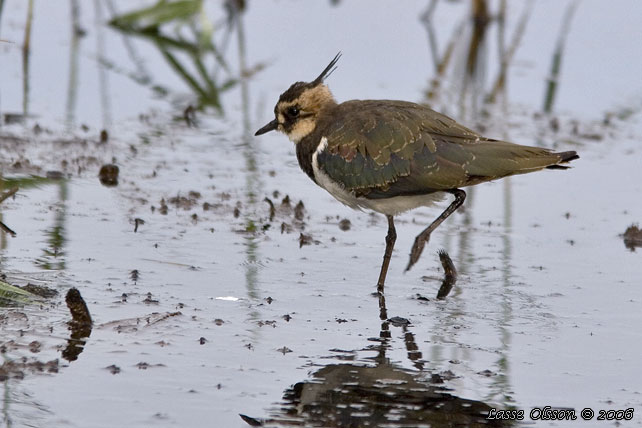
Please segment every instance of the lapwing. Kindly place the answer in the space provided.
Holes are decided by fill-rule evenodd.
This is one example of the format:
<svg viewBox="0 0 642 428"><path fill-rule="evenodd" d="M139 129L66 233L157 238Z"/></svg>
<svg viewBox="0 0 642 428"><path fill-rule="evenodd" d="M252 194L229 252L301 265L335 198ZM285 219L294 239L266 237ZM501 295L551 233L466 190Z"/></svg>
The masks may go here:
<svg viewBox="0 0 642 428"><path fill-rule="evenodd" d="M383 296L385 279L396 239L394 216L417 207L428 206L450 194L454 196L454 201L427 227L415 238L406 271L417 262L432 232L465 202L466 194L461 188L514 175L528 173L544 169L567 169L566 163L579 158L575 151L555 152L549 149L522 145L485 137L450 118L423 105L405 101L387 100L352 100L338 103L324 81L336 68L340 52L313 82L295 82L280 97L274 109L275 118L256 132L257 136L275 130L285 133L295 145L297 158L301 169L316 183L345 205L355 209L370 210L386 215L388 223L385 251L376 290Z"/></svg>

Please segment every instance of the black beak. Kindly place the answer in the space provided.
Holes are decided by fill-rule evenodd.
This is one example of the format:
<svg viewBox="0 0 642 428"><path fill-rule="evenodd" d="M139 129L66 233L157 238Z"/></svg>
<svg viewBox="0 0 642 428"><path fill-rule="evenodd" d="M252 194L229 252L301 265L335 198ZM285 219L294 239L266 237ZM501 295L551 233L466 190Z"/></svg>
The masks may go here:
<svg viewBox="0 0 642 428"><path fill-rule="evenodd" d="M275 119L270 122L261 128L257 131L256 130L255 136L258 136L277 129L278 125L278 123L277 119Z"/></svg>

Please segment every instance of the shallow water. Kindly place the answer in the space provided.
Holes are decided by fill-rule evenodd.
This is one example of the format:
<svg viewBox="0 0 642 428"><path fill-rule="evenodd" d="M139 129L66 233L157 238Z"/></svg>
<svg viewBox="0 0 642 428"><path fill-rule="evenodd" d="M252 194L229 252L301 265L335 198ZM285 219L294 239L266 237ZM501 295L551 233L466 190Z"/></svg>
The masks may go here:
<svg viewBox="0 0 642 428"><path fill-rule="evenodd" d="M595 421L599 409L636 409L627 426L641 426L640 321L642 302L640 251L626 248L620 234L642 218L640 152L642 91L639 4L633 0L618 2L581 1L572 15L550 114L542 113L553 54L570 1L511 2L506 12L505 45L509 46L524 12L528 13L524 32L507 71L507 85L493 105L482 103L498 76L498 24L492 20L472 75L464 86L470 9L467 2L438 2L432 20L440 57L457 33L452 59L433 98L425 95L435 75L427 31L420 19L428 4L394 6L384 2L251 2L229 31L223 11L212 5L206 11L230 73L204 53L203 61L219 83L239 76L241 67L256 72L220 95L222 113L213 107L196 112L197 128L182 120L185 107L198 103L190 88L151 41L103 25L114 10L127 11L132 2L80 2L79 21L87 35L73 40L68 2L35 2L28 68L23 68L22 45L28 2L5 2L0 23L1 54L0 104L4 120L0 147L5 187L21 179L18 196L2 202L2 221L18 233L15 238L2 235L2 271L13 284L37 283L58 290L62 295L39 304L0 310L4 361L61 361L55 374L25 368L3 380L3 426L248 426L237 414L242 413L272 426L441 426L482 424L489 408L525 409L552 407L575 409L581 426L615 424ZM403 274L413 237L446 206L416 210L397 218L398 239L386 285L387 316L409 319L408 327L380 321L379 300L372 296L384 247L385 218L348 210L300 172L291 145L282 134L253 138L252 133L271 118L273 104L290 82L314 78L339 49L344 55L328 82L338 99L391 98L425 102L495 137L579 152L581 157L569 171L547 171L469 188L466 206L438 229L416 267ZM74 361L61 358L70 336L63 296L72 285L80 290L94 319L94 329ZM460 273L448 298L436 300L443 273L436 252L446 248ZM100 165L114 162L120 167L119 185L105 188L97 178ZM584 407L596 411L591 423L580 419ZM535 426L566 426L569 422L539 421ZM60 170L68 179L39 179ZM300 233L312 236L310 245L300 246ZM185 55L178 56L190 72L195 68ZM295 205L303 202L303 217L295 218ZM27 118L19 124L8 123L10 115ZM108 130L108 142L99 142L102 128ZM342 219L350 220L349 231L338 227ZM501 3L487 3L493 15ZM268 197L276 207L270 220ZM38 353L28 346L39 341Z"/></svg>

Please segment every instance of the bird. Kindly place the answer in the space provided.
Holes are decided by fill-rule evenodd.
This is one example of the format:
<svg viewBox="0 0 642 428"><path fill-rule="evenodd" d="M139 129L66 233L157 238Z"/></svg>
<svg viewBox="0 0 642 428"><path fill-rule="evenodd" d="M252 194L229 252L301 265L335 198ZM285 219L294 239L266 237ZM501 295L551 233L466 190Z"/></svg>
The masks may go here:
<svg viewBox="0 0 642 428"><path fill-rule="evenodd" d="M576 151L555 152L551 149L527 146L485 137L450 118L426 106L412 102L392 100L352 100L338 103L324 81L335 71L341 52L339 52L317 78L310 82L296 82L281 94L274 108L275 118L257 131L256 136L275 130L284 133L295 145L297 160L302 170L318 185L348 207L359 210L371 210L385 215L388 222L388 231L385 240L386 246L377 284L377 292L383 296L385 281L397 236L394 220L396 215L415 208L432 205L450 194L455 198L446 209L414 239L406 272L417 262L433 231L464 203L467 195L462 188L514 175L528 173L544 169L567 169L569 162L579 158Z"/></svg>

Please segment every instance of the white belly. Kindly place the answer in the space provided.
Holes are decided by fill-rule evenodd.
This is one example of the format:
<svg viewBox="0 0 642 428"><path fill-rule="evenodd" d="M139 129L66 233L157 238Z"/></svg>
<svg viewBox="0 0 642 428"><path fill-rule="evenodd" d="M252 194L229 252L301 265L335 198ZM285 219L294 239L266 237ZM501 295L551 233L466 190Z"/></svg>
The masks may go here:
<svg viewBox="0 0 642 428"><path fill-rule="evenodd" d="M442 191L425 195L403 196L399 196L383 199L371 199L355 196L353 192L347 191L341 184L334 181L323 171L319 167L317 159L319 153L323 151L327 146L327 140L324 136L312 157L312 164L314 175L316 182L338 200L351 208L360 210L367 209L372 210L387 215L395 215L422 206L429 206L438 201L442 200L445 195Z"/></svg>

